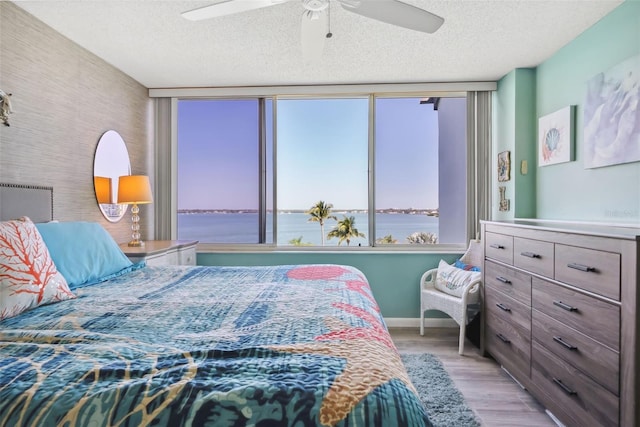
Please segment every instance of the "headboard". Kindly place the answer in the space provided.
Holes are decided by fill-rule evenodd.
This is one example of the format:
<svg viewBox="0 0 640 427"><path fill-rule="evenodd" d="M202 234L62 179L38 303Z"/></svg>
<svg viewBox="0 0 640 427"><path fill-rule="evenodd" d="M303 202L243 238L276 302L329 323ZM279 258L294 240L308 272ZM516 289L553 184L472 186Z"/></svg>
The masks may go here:
<svg viewBox="0 0 640 427"><path fill-rule="evenodd" d="M53 220L53 187L0 183L0 221L12 220L23 216L27 216L34 222L44 222Z"/></svg>

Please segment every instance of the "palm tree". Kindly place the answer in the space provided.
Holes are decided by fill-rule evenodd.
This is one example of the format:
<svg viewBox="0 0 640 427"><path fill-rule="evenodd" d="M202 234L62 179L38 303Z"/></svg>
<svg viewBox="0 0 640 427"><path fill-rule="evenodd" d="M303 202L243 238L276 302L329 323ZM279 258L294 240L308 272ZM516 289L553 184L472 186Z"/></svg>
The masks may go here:
<svg viewBox="0 0 640 427"><path fill-rule="evenodd" d="M349 216L351 217L344 216L343 220L339 220L337 225L329 232L327 236L331 239L331 238L335 237L339 238L338 246L339 245L346 240L348 247L351 239L355 237L365 237L365 235L357 230L354 226L355 222L354 216Z"/></svg>
<svg viewBox="0 0 640 427"><path fill-rule="evenodd" d="M330 219L338 220L335 216L331 214L331 210L333 207L333 205L329 203L328 204L323 201L319 201L305 213L311 215L311 218L307 221L314 222L319 222L321 231L321 235L322 247L325 243L324 228L324 224L325 220Z"/></svg>
<svg viewBox="0 0 640 427"><path fill-rule="evenodd" d="M408 243L413 244L436 244L438 239L437 235L433 233L427 232L415 232L410 235L407 238Z"/></svg>
<svg viewBox="0 0 640 427"><path fill-rule="evenodd" d="M398 242L396 238L395 240L391 234L389 235L385 235L384 237L376 239L376 244L397 244Z"/></svg>

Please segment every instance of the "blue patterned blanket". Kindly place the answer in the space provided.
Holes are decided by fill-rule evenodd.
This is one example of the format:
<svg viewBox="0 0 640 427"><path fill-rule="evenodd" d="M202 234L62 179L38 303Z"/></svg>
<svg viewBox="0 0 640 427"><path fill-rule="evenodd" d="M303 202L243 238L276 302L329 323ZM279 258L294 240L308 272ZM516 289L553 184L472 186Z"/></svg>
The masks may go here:
<svg viewBox="0 0 640 427"><path fill-rule="evenodd" d="M336 264L262 267L147 267L103 283L77 290L78 298L34 309L0 323L0 426L296 426L430 426L429 419L411 384L363 274L356 269Z"/></svg>

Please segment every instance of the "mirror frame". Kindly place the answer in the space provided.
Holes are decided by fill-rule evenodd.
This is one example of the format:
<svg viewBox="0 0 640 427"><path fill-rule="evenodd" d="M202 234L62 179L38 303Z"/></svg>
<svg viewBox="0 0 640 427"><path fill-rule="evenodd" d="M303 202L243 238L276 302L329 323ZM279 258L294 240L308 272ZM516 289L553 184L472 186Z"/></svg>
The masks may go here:
<svg viewBox="0 0 640 427"><path fill-rule="evenodd" d="M120 221L127 211L129 205L117 203L118 185L118 177L131 174L131 166L128 151L125 142L118 132L110 130L104 133L100 138L96 147L94 158L93 172L94 178L94 191L98 205L104 217L110 222L114 223Z"/></svg>

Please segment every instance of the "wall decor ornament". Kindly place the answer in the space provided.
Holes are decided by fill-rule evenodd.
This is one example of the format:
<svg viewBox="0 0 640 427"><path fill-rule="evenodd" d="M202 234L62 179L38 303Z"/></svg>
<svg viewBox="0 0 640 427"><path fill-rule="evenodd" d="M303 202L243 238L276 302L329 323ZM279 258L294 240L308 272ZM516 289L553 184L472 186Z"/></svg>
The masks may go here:
<svg viewBox="0 0 640 427"><path fill-rule="evenodd" d="M13 112L10 97L13 95L10 93L6 93L0 89L0 119L5 126L10 126L9 121L9 115Z"/></svg>
<svg viewBox="0 0 640 427"><path fill-rule="evenodd" d="M538 141L538 166L544 166L572 161L575 159L574 154L574 140L575 106L568 106L555 112L539 118Z"/></svg>
<svg viewBox="0 0 640 427"><path fill-rule="evenodd" d="M498 182L510 181L510 151L505 151L498 154Z"/></svg>
<svg viewBox="0 0 640 427"><path fill-rule="evenodd" d="M640 161L640 54L626 60L604 72L598 74L588 81L585 102L583 119L584 125L584 168L593 168L631 162Z"/></svg>
<svg viewBox="0 0 640 427"><path fill-rule="evenodd" d="M506 198L506 187L504 186L499 186L499 193L500 197L499 204L499 211L509 211L510 207L510 200Z"/></svg>

